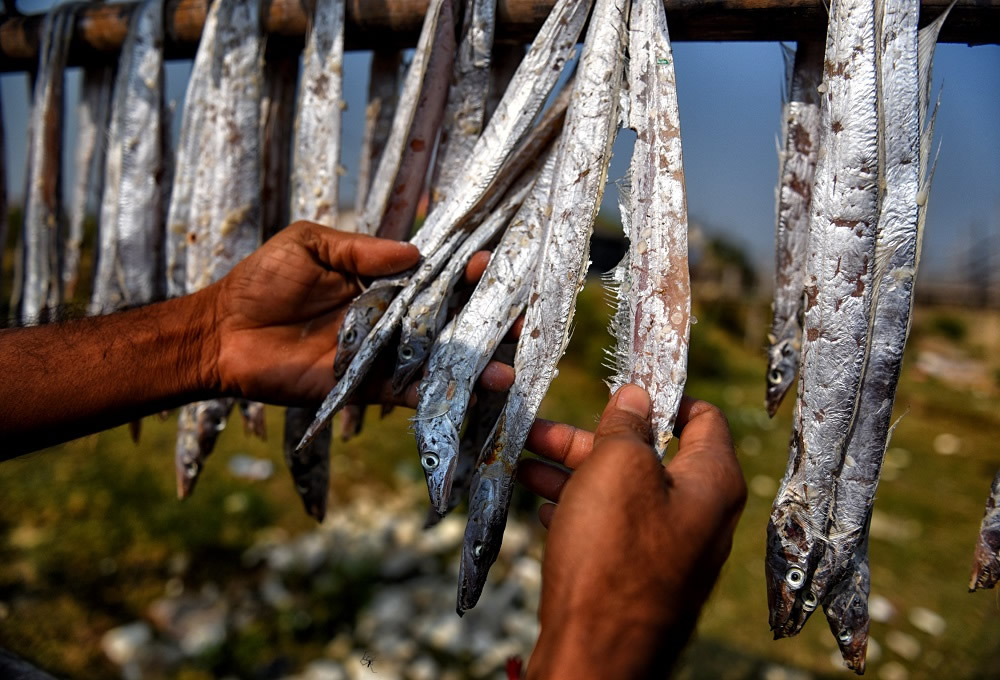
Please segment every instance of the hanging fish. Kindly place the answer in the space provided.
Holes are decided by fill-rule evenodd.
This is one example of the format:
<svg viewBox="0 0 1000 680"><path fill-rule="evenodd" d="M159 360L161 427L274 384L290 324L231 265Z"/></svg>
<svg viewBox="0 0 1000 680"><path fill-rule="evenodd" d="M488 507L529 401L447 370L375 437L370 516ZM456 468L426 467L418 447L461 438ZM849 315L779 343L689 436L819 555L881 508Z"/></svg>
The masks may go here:
<svg viewBox="0 0 1000 680"><path fill-rule="evenodd" d="M454 181L483 130L488 89L490 82L490 63L496 19L496 0L465 0L461 41L458 48L451 78L453 84L448 93L431 183L430 199L431 207L442 200Z"/></svg>
<svg viewBox="0 0 1000 680"><path fill-rule="evenodd" d="M969 587L970 593L980 588L993 588L1000 579L1000 471L997 472L992 484L990 494L987 500L985 513L981 524L975 552L972 573Z"/></svg>
<svg viewBox="0 0 1000 680"><path fill-rule="evenodd" d="M447 243L451 243L454 235L483 203L498 200L503 194L496 185L505 161L529 127L561 73L561 68L570 56L590 8L590 1L558 0L538 34L486 129L477 142L461 173L463 177L469 178L460 191L451 194L429 215L423 226L411 240L426 258L409 284L399 292L368 336L364 338L347 371L324 401L310 429L316 431L341 408L367 373L373 359L392 335L406 309L429 276L428 263L439 256L437 251ZM338 355L342 349L338 344Z"/></svg>
<svg viewBox="0 0 1000 680"><path fill-rule="evenodd" d="M262 151L261 164L263 170L261 195L263 236L265 240L289 223L290 161L289 151L293 143L296 84L298 73L298 56L280 44L270 43L265 55L264 81L261 105L261 127Z"/></svg>
<svg viewBox="0 0 1000 680"><path fill-rule="evenodd" d="M164 206L169 190L166 167L170 132L163 99L164 77L163 46L163 0L145 0L133 14L120 57L108 132L96 264L91 302L91 314L109 313L127 307L146 304L162 298L164 292L163 277Z"/></svg>
<svg viewBox="0 0 1000 680"><path fill-rule="evenodd" d="M189 164L196 158L189 213L174 211L175 194L172 198L170 225L178 225L177 214L188 218L186 229L185 278L186 292L194 292L220 279L237 263L255 250L261 239L260 105L262 81L262 42L259 4L240 0L217 0L211 7L205 23L188 88L181 138L181 153L197 149L198 154L183 158ZM182 499L191 493L201 469L233 405L234 399L220 399L187 405L182 409L176 453L178 494ZM198 145L191 147L184 133L193 134L192 126L201 133ZM178 159L178 174L190 172Z"/></svg>
<svg viewBox="0 0 1000 680"><path fill-rule="evenodd" d="M79 99L79 110L74 184L70 209L68 234L65 240L62 267L62 281L65 299L71 299L76 287L80 262L80 252L84 235L85 216L99 213L103 190L106 134L108 130L115 76L115 65L111 63L95 63L84 66Z"/></svg>
<svg viewBox="0 0 1000 680"><path fill-rule="evenodd" d="M775 261L775 287L772 324L769 336L766 400L767 411L772 418L797 375L802 333L801 324L804 268L807 255L810 214L809 210L820 138L819 126L820 112L818 88L822 80L823 46L818 40L799 40L794 56L794 64L788 79L787 96L782 113L782 147L780 151Z"/></svg>
<svg viewBox="0 0 1000 680"><path fill-rule="evenodd" d="M819 141L824 151L817 163L812 200L808 255L804 284L805 298L803 351L788 470L802 470L797 477L786 473L773 506L767 532L768 546L765 563L771 627L777 638L789 634L786 630L797 596L808 593L807 580L821 557L834 494L834 479L844 460L844 449L855 412L868 345L877 216L878 154L875 36L875 3L870 0L833 0L826 46Z"/></svg>
<svg viewBox="0 0 1000 680"><path fill-rule="evenodd" d="M316 0L306 41L294 132L291 213L293 221L307 220L331 227L337 226L339 185L343 82L344 0ZM330 428L325 428L309 446L298 451L294 448L304 434L315 408L292 407L286 410L283 448L287 465L307 513L320 522L325 516L329 479Z"/></svg>
<svg viewBox="0 0 1000 680"><path fill-rule="evenodd" d="M652 400L653 445L661 459L670 441L686 378L688 344L690 332L690 281L687 258L687 217L679 117L672 52L661 0L634 0L629 27L629 68L628 72L629 124L637 133L629 174L630 187L622 196L629 250L617 269L619 309L612 333L618 339L614 355L616 370L609 383L613 392L626 383L637 383L649 393Z"/></svg>
<svg viewBox="0 0 1000 680"><path fill-rule="evenodd" d="M397 50L377 50L373 52L369 78L368 97L365 115L365 125L362 138L356 194L356 221L360 221L363 214L369 191L372 169L378 167L389 136L398 103L400 78L402 61L402 53Z"/></svg>
<svg viewBox="0 0 1000 680"><path fill-rule="evenodd" d="M432 507L441 515L447 511L459 449L459 432L474 384L512 320L502 316L486 322L489 328L476 328L474 338L465 333L465 326L456 323L442 343L450 345L451 351L438 352L428 364L428 374L418 386L418 408L412 422L419 455L427 483ZM529 195L539 197L532 185L537 174L532 172L515 186L497 209L460 247L461 256L453 258L449 278L456 279L465 264L454 265L455 261L466 260L494 235L505 227ZM444 281L440 293L432 292L432 296L444 297L448 282L443 275L437 281ZM517 293L508 289L500 299ZM486 343L482 341L484 333L490 338Z"/></svg>
<svg viewBox="0 0 1000 680"><path fill-rule="evenodd" d="M359 231L397 240L405 239L412 229L417 205L442 119L455 50L452 0L431 0L426 13L414 57L406 76L389 137L370 187L364 212L360 217Z"/></svg>
<svg viewBox="0 0 1000 680"><path fill-rule="evenodd" d="M846 666L860 675L864 674L870 622L868 599L870 589L870 570L868 556L868 533L866 529L864 540L858 547L842 580L829 591L823 605L830 629L836 639Z"/></svg>
<svg viewBox="0 0 1000 680"><path fill-rule="evenodd" d="M37 76L34 88L28 140L24 221L23 254L20 320L25 324L34 324L53 318L62 299L60 236L62 176L60 159L63 139L63 104L64 90L63 77L79 4L71 3L55 7L43 18Z"/></svg>
<svg viewBox="0 0 1000 680"><path fill-rule="evenodd" d="M461 613L475 604L485 583L486 573L497 557L506 520L516 466L538 407L556 374L556 364L567 347L577 294L584 284L587 269L589 239L602 196L618 118L619 95L625 56L626 25L630 4L623 0L597 0L586 36L555 165L550 202L550 213L515 358L515 380L490 442L485 446L472 487L469 516L463 547L457 610Z"/></svg>

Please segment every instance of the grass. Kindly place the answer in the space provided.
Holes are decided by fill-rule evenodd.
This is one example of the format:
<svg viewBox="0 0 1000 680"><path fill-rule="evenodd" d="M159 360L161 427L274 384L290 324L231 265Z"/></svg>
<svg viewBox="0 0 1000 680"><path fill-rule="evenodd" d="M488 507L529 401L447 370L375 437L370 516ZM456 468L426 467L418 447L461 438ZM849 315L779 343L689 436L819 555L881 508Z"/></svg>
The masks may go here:
<svg viewBox="0 0 1000 680"><path fill-rule="evenodd" d="M236 421L224 432L193 497L181 503L175 499L173 461L174 420L145 419L142 443L134 446L122 427L0 465L0 643L66 677L90 680L117 677L117 671L102 655L98 641L106 629L141 618L170 578L180 578L189 590L209 583L236 591L256 575L240 565L240 555L263 533L278 529L292 536L312 527L283 467L280 448L281 409L268 409L269 442L247 439ZM903 417L890 446L909 451L909 464L894 471L880 486L877 511L913 530L913 537L895 540L871 539L872 590L890 601L898 613L889 623L873 623L872 636L881 646L881 658L869 665L873 678L888 661L904 665L910 678L973 678L993 676L1000 667L1000 606L995 592L966 594L971 554L989 482L1000 461L996 441L1000 428L997 392L975 393L917 375L914 360L924 341L940 343L943 334L971 355L1000 356L975 329L986 321L947 310L919 310L895 411ZM768 664L788 665L819 675L841 675L830 662L835 644L819 614L796 639L773 642L768 631L763 576L763 538L773 494L785 466L792 405L786 402L772 422L763 411L763 339L750 347L732 323L712 323L710 310L695 309L702 322L693 326L689 393L721 405L728 415L751 492L729 561L678 675L684 678L757 678ZM324 581L322 592L309 604L310 625L279 617L251 626L215 654L182 667L177 678L211 678L227 672L246 678L278 658L292 671L320 653L334 631L349 626L375 584L374 570L356 565ZM421 479L405 413L398 410L380 422L373 408L363 436L334 448L332 503L349 503L359 487L392 490ZM592 428L608 397L601 362L607 312L597 285L589 284L582 295L572 344L540 415ZM276 475L256 484L235 479L227 472L227 459L238 452L274 461ZM944 616L946 631L936 639L916 629L907 617L917 605ZM916 637L922 649L913 660L898 656L885 642L890 629ZM957 456L934 453L934 439L942 433L954 434L962 443ZM768 315L764 304L747 307L741 316ZM178 576L177 564L186 560L192 565ZM961 325L969 330L957 338L953 330Z"/></svg>

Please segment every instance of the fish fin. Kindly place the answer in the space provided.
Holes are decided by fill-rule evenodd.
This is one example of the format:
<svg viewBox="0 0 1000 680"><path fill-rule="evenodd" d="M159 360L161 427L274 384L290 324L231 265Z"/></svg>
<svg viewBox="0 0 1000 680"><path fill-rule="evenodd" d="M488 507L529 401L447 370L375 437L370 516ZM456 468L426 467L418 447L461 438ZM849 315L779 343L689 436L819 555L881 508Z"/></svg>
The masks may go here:
<svg viewBox="0 0 1000 680"><path fill-rule="evenodd" d="M605 366L613 372L606 381L612 393L628 381L630 370L631 343L629 294L630 284L629 277L630 255L627 250L621 261L602 277L605 290L615 309L609 321L609 332L613 340L613 345L605 350L606 360ZM631 236L631 216L629 210L632 195L630 183L626 178L617 182L622 225L627 239Z"/></svg>

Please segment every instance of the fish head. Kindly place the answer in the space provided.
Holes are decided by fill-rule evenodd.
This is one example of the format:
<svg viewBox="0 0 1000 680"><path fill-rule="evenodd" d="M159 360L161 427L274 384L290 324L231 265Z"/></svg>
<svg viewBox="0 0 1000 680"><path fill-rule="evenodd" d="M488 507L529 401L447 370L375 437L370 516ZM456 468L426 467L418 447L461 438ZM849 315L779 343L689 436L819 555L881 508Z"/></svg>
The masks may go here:
<svg viewBox="0 0 1000 680"><path fill-rule="evenodd" d="M767 549L765 559L765 575L769 612L769 625L776 639L794 634L805 620L800 613L806 609L806 602L810 608L805 615L805 619L815 606L809 587L811 541L801 508L795 503L786 503L774 507L767 529Z"/></svg>
<svg viewBox="0 0 1000 680"><path fill-rule="evenodd" d="M415 421L415 432L420 462L424 472L432 507L438 513L442 515L448 513L452 484L458 460L459 442L459 433L446 412L441 415Z"/></svg>
<svg viewBox="0 0 1000 680"><path fill-rule="evenodd" d="M360 294L349 306L338 333L338 343L334 363L334 373L337 380L342 377L367 337L386 310L398 290L398 286L378 286L374 285Z"/></svg>
<svg viewBox="0 0 1000 680"><path fill-rule="evenodd" d="M392 387L395 394L401 394L412 380L417 376L429 353L432 342L431 329L425 324L421 323L417 327L409 329L405 327L397 350L397 359L392 381Z"/></svg>
<svg viewBox="0 0 1000 680"><path fill-rule="evenodd" d="M993 588L1000 579L1000 526L982 528L975 550L973 567L969 588L970 592L979 589Z"/></svg>
<svg viewBox="0 0 1000 680"><path fill-rule="evenodd" d="M175 461L178 497L185 498L190 495L201 472L205 460L213 449L219 434L225 427L227 418L233 403L231 399L200 402L184 406L179 416Z"/></svg>
<svg viewBox="0 0 1000 680"><path fill-rule="evenodd" d="M772 345L769 351L765 404L768 412L773 418L784 397L794 382L797 374L799 359L799 351L793 339L786 339Z"/></svg>
<svg viewBox="0 0 1000 680"><path fill-rule="evenodd" d="M861 676L865 670L870 620L867 601L868 589L860 583L861 574L850 573L844 583L831 592L830 597L826 600L824 608L831 631L836 639L846 666Z"/></svg>
<svg viewBox="0 0 1000 680"><path fill-rule="evenodd" d="M460 615L475 606L483 591L490 568L498 557L507 515L509 492L492 477L483 475L477 471L472 481L467 524L463 544L460 566L457 611Z"/></svg>

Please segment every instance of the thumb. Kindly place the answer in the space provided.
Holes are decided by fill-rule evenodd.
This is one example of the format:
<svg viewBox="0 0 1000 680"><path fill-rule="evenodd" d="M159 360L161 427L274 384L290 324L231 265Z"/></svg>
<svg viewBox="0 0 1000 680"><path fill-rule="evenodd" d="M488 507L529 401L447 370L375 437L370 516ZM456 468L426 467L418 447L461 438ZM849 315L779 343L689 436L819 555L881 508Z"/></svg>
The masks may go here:
<svg viewBox="0 0 1000 680"><path fill-rule="evenodd" d="M352 273L363 276L383 276L403 271L417 264L420 258L420 251L409 243L343 232L310 222L302 221L291 226L286 232L313 255L326 268L335 271Z"/></svg>
<svg viewBox="0 0 1000 680"><path fill-rule="evenodd" d="M649 395L643 388L633 384L626 384L617 391L604 410L594 436L595 449L601 441L610 438L621 438L632 439L647 445L651 443L651 428L650 424L651 402Z"/></svg>

